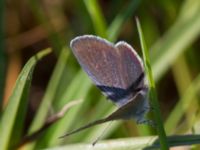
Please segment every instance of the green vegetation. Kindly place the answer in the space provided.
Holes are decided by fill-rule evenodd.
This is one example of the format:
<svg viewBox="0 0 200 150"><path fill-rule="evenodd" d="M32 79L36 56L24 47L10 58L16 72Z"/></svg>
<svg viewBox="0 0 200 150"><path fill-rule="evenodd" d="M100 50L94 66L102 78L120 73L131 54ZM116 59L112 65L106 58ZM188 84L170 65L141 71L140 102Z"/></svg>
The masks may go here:
<svg viewBox="0 0 200 150"><path fill-rule="evenodd" d="M151 1L131 0L127 1L117 0L106 1L88 0L43 2L31 0L26 3L19 1L20 5L8 3L9 7L2 0L1 19L1 33L0 78L1 115L0 122L0 144L2 150L11 149L18 147L27 150L47 148L46 149L62 148L65 149L86 149L92 146L91 144L105 130L106 124L96 126L66 138L57 139L67 132L77 128L94 120L102 118L114 110L115 108L99 91L93 84L77 63L70 49L69 44L71 39L78 35L88 34L92 34L100 36L113 42L124 40L131 44L142 57L144 61L145 69L150 87L150 103L153 109L148 115L156 124L155 128L145 125L138 125L132 121L113 121L106 130L101 140L93 148L98 150L111 149L115 150L122 149L160 149L168 149L168 146L190 145L193 150L199 149L198 144L200 144L200 130L199 126L200 122L199 100L200 82L200 53L199 49L200 21L200 0L173 1L175 0ZM53 52L50 55L57 59L49 59L44 69L48 69L53 66L52 61L56 63L46 86L40 86L43 95L41 101L34 110L31 121L27 123L27 115L31 99L36 103L39 97L35 97L31 94L33 86L40 83L45 84L42 78L34 77L41 74L37 69L44 61L51 50L46 47L51 47ZM4 85L8 75L5 69L9 70L9 61L16 52L20 55L20 59L24 64L5 107L5 100L2 100L3 94L7 89ZM56 118L50 125L45 126L52 115L58 117L66 104L70 108L56 120ZM82 102L71 107L70 103L77 100ZM8 17L2 16L6 10ZM141 21L136 23L135 16ZM40 50L36 55L35 50ZM14 26L10 25L14 22ZM45 46L47 49L43 50Z"/></svg>

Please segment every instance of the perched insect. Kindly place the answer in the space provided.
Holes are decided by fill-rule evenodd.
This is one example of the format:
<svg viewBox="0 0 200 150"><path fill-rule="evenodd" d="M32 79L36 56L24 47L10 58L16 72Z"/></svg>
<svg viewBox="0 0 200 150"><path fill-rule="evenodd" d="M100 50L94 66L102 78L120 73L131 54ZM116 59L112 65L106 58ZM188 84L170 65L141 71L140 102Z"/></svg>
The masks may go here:
<svg viewBox="0 0 200 150"><path fill-rule="evenodd" d="M70 44L73 52L79 63L84 70L89 76L96 85L102 92L110 100L117 105L118 109L111 114L105 118L95 121L68 133L62 136L61 138L73 134L77 132L95 125L114 120L124 119L125 120L130 119L134 119L138 123L147 123L150 121L145 119L145 114L149 111L148 94L148 85L145 78L144 67L141 59L136 52L130 45L125 42L121 41L114 45L106 40L96 36L90 35L82 35L84 36L79 36L72 40Z"/></svg>

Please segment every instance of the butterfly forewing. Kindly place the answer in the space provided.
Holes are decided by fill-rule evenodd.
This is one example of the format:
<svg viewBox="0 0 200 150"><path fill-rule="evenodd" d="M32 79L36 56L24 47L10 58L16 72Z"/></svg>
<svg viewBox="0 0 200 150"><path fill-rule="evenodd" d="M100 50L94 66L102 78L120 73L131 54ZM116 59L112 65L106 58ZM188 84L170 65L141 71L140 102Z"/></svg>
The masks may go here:
<svg viewBox="0 0 200 150"><path fill-rule="evenodd" d="M110 43L107 42L102 39L97 38L93 38L90 36L82 36L75 39L71 42L71 47L73 51L74 54L78 60L80 64L89 75L95 83L96 85L100 85L111 86L119 87L122 85L121 80L121 78L119 74L119 69L117 65L116 66L118 59L115 59L119 57L115 50L114 46Z"/></svg>

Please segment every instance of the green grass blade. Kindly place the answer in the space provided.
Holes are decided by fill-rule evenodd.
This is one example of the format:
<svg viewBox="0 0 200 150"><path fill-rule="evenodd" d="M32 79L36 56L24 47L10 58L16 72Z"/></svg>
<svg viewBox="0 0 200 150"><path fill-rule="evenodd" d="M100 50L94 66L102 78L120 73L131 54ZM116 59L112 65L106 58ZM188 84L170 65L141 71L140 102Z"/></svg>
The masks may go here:
<svg viewBox="0 0 200 150"><path fill-rule="evenodd" d="M14 145L9 145L12 139L12 144L15 144L19 141L14 141L20 139L21 134L23 127L24 120L26 112L27 104L27 100L29 91L29 87L30 87L33 70L38 61L43 57L47 55L50 51L50 49L47 49L37 54L29 59L29 60L24 67L19 76L17 80L12 93L9 99L9 101L4 111L0 121L1 125L0 126L1 137L0 142L1 148L2 150L7 149L11 146L13 146Z"/></svg>
<svg viewBox="0 0 200 150"><path fill-rule="evenodd" d="M98 143L94 146L93 145L89 143L90 144L79 143L81 144L74 144L63 146L59 146L52 148L45 149L48 150L56 150L61 149L78 150L86 149L99 150L130 150L128 149L135 150L155 150L160 149L159 141L157 136L147 136L149 137L145 137L129 138L119 139L103 141ZM170 147L179 146L184 146L189 145L200 144L199 138L200 140L200 135L185 135L183 136L172 136L168 137L168 139Z"/></svg>
<svg viewBox="0 0 200 150"><path fill-rule="evenodd" d="M67 53L66 49L63 49L61 53L55 68L49 83L43 99L38 110L32 123L29 130L29 134L33 133L41 127L45 121L48 114L49 110L51 107L52 103L55 98L58 86L59 86L60 79L65 68L66 62L68 57L68 53Z"/></svg>
<svg viewBox="0 0 200 150"><path fill-rule="evenodd" d="M117 37L120 32L120 29L127 19L131 17L138 7L140 3L143 0L134 0L129 3L131 4L128 4L128 7L118 14L114 20L112 22L107 30L108 39L111 41L115 41Z"/></svg>
<svg viewBox="0 0 200 150"><path fill-rule="evenodd" d="M66 139L59 139L57 138L61 136L72 127L74 127L76 124L76 118L81 114L80 111L82 109L86 109L85 105L90 102L86 100L86 101L83 101L81 105L76 106L69 110L61 120L50 128L48 130L42 138L42 140L39 140L37 144L39 147L36 148L40 148L46 146L50 146L58 144L62 142L62 141L66 141ZM58 110L64 106L67 103L73 100L83 99L84 100L87 94L91 87L91 83L89 79L84 72L80 71L73 80L69 86L69 88L63 93L65 93L61 99L57 100L57 101L54 105L54 109L55 107L57 111ZM78 91L77 88L77 87L79 87Z"/></svg>
<svg viewBox="0 0 200 150"><path fill-rule="evenodd" d="M179 94L180 99L178 100L184 100L183 97L187 92L188 86L189 88L192 83L192 74L191 65L190 67L187 63L185 55L180 55L173 65L172 68L174 78L174 82L176 83L177 90ZM189 129L191 129L192 125L193 124L196 117L197 111L199 109L198 102L198 96L196 92L196 96L190 95L192 97L188 97L189 99L183 102L182 105L183 106L184 106L188 105L189 107L183 111L179 111L183 113L178 115L185 119L182 121L181 122L182 127L188 130ZM174 131L177 131L174 133L180 133L180 132L185 129L180 129L180 127L179 125L177 129L177 124L174 124L174 122L171 122L170 125L172 128L170 128ZM174 120L177 120L176 123L180 123L180 118L174 118ZM176 107L180 102L178 101L174 107L173 109L176 109ZM172 133L172 131L168 131L167 133ZM171 125L176 125L173 127ZM170 111L173 112L173 111L174 110ZM166 130L168 129L167 127ZM181 72L181 76L180 74ZM168 118L169 120L169 117ZM174 130L175 129L177 130Z"/></svg>
<svg viewBox="0 0 200 150"><path fill-rule="evenodd" d="M185 55L180 55L182 56L179 56L177 60L175 62L172 67L172 70L174 78L179 95L182 96L185 92L189 85L191 84L192 80L192 76L190 72L190 67L187 63ZM181 76L180 74L181 71Z"/></svg>
<svg viewBox="0 0 200 150"><path fill-rule="evenodd" d="M105 38L107 37L106 32L106 22L102 12L97 1L98 0L84 0L84 2L89 13L92 20L95 31L97 35Z"/></svg>
<svg viewBox="0 0 200 150"><path fill-rule="evenodd" d="M138 31L139 33L140 41L143 55L145 71L146 72L149 83L150 92L149 94L152 105L152 106L154 109L154 118L156 122L156 127L158 135L159 135L161 147L162 150L167 150L169 149L165 131L163 125L162 121L161 114L157 97L155 88L155 84L154 82L152 73L150 64L149 55L146 44L144 38L140 23L138 19L136 19Z"/></svg>
<svg viewBox="0 0 200 150"><path fill-rule="evenodd" d="M188 13L184 13L180 15L180 19L178 19L165 35L159 40L156 43L156 44L151 47L152 51L151 59L152 61L153 74L155 79L156 80L160 79L163 75L169 68L178 56L185 51L188 46L199 36L200 32L200 1L198 0L194 0L189 6L185 7L183 5L184 9L183 8L182 12L186 12ZM187 11L192 10L192 14ZM197 8L195 9L192 8Z"/></svg>
<svg viewBox="0 0 200 150"><path fill-rule="evenodd" d="M192 103L192 100L194 100L194 98L199 91L200 89L200 75L198 75L198 76L192 83L188 88L187 90L181 99L176 105L176 106L170 114L170 115L166 121L165 123L166 131L170 133L172 133L175 129L176 125L177 125L181 118L184 113ZM189 103L187 102L190 101Z"/></svg>
<svg viewBox="0 0 200 150"><path fill-rule="evenodd" d="M54 100L59 100L60 98L61 97L57 96L57 92L59 89L60 83L62 79L66 65L66 63L68 59L68 52L64 47L60 54L59 58L52 75L49 83L48 84L47 89L40 105L32 122L28 132L29 135L38 130L44 123L48 115L50 108L52 108L52 104ZM34 146L33 142L32 144L27 145L26 149L32 149Z"/></svg>

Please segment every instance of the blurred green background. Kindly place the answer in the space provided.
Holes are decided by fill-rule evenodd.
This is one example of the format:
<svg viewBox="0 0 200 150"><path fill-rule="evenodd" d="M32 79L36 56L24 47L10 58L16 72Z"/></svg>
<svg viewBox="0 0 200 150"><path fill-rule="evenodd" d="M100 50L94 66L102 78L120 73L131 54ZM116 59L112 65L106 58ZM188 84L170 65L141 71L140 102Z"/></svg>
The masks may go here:
<svg viewBox="0 0 200 150"><path fill-rule="evenodd" d="M0 6L1 6L0 39L0 85L1 123L2 134L1 139L5 149L15 149L21 143L20 147L23 149L36 149L47 148L81 142L82 143L87 142L92 143L100 134L104 129L107 124L97 126L76 134L64 139L58 139L58 137L71 130L81 126L91 121L102 118L111 112L115 108L100 92L93 84L77 63L69 47L70 40L77 36L85 34L92 34L100 36L114 43L120 40L126 41L133 46L136 51L141 55L141 48L135 20L136 15L140 20L146 42L149 49L152 69L156 85L159 102L165 128L167 135L184 134L191 134L198 135L200 132L200 113L199 109L200 103L200 73L200 0L155 0L151 1L139 0L97 0L42 0L44 1L30 0L26 1L2 0ZM137 125L132 121L114 121L103 135L102 139L111 139L136 137L155 135L155 129L145 125ZM40 129L44 124L47 118L55 114L61 110L63 106L73 100L83 100L83 102L71 108L61 119L45 130L38 136L32 139L27 142L23 143L24 137L29 136ZM49 47L54 51L45 57L40 61L32 59L27 63L30 58L38 52ZM194 146L190 149L199 149ZM149 117L153 118L150 111ZM15 83L18 77L18 82Z"/></svg>

